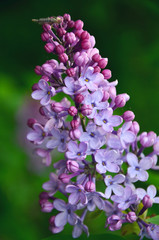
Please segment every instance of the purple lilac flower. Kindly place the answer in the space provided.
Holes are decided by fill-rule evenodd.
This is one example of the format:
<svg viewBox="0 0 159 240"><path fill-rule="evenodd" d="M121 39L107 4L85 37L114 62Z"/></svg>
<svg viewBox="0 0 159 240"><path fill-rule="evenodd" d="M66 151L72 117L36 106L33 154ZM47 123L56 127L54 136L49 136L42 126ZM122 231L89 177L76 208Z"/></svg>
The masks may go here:
<svg viewBox="0 0 159 240"><path fill-rule="evenodd" d="M98 83L102 81L104 78L102 74L98 73L94 73L94 68L92 67L88 67L88 69L84 72L82 72L81 76L78 80L79 84L82 86L86 86L90 91L94 91L97 90L98 87Z"/></svg>
<svg viewBox="0 0 159 240"><path fill-rule="evenodd" d="M124 190L124 188L120 185L119 184L124 182L125 178L126 177L122 174L120 174L116 175L114 178L110 175L107 175L104 180L107 187L105 191L105 194L106 198L110 198L111 195L113 191L114 193L114 194L118 195L122 195Z"/></svg>
<svg viewBox="0 0 159 240"><path fill-rule="evenodd" d="M69 159L81 160L85 158L86 157L87 145L86 143L82 142L78 145L76 142L72 141L70 141L67 146L68 150L66 153L66 157Z"/></svg>
<svg viewBox="0 0 159 240"><path fill-rule="evenodd" d="M124 210L128 208L130 208L128 207L132 204L135 204L137 200L137 196L135 193L134 195L132 189L128 186L126 186L122 195L122 196L113 195L111 198L111 200L117 203L118 203L118 208L122 210Z"/></svg>
<svg viewBox="0 0 159 240"><path fill-rule="evenodd" d="M132 122L127 122L123 124L122 128L118 130L118 135L120 136L120 140L123 148L126 148L128 144L132 143L136 140L136 136L133 132L129 130L132 124Z"/></svg>
<svg viewBox="0 0 159 240"><path fill-rule="evenodd" d="M159 238L159 225L151 224L147 227L147 231L150 237L154 240L158 240Z"/></svg>
<svg viewBox="0 0 159 240"><path fill-rule="evenodd" d="M129 168L128 166L128 173L131 178L137 177L138 179L138 180L142 181L146 181L148 178L148 173L144 170L147 170L151 168L152 164L152 159L149 157L142 158L138 163L138 159L136 155L132 153L128 153L127 156L127 161L130 166Z"/></svg>
<svg viewBox="0 0 159 240"><path fill-rule="evenodd" d="M48 107L43 107L42 110L47 118L49 119L46 124L47 130L48 128L50 132L51 131L53 127L60 128L62 127L63 123L62 117L61 119L59 116L60 115L56 113L51 110L51 106L46 106Z"/></svg>
<svg viewBox="0 0 159 240"><path fill-rule="evenodd" d="M88 211L93 211L97 208L96 207L98 207L98 209L102 210L104 207L104 200L102 199L103 195L102 193L95 192L91 192L87 194L88 202L87 207Z"/></svg>
<svg viewBox="0 0 159 240"><path fill-rule="evenodd" d="M65 87L63 87L63 92L69 95L73 95L79 93L81 88L81 86L74 81L74 78L70 77L66 77L64 81L65 83Z"/></svg>
<svg viewBox="0 0 159 240"><path fill-rule="evenodd" d="M120 169L119 166L115 163L113 162L120 157L119 153L117 151L113 150L105 151L107 150L101 149L100 150L99 149L95 155L95 160L97 163L96 168L97 172L101 173L99 174L106 173L106 171L113 172L117 173L117 171L118 173Z"/></svg>
<svg viewBox="0 0 159 240"><path fill-rule="evenodd" d="M66 190L66 192L71 193L69 196L68 200L70 204L75 205L79 202L80 202L85 205L86 203L87 205L87 200L88 202L85 191L82 185L76 185L78 186L72 185L67 185Z"/></svg>
<svg viewBox="0 0 159 240"><path fill-rule="evenodd" d="M38 85L40 89L41 90L37 90L33 91L32 96L32 98L38 100L42 100L39 102L43 105L45 105L49 104L51 97L53 97L55 94L55 89L53 87L49 86L49 85L45 80L41 79L38 84Z"/></svg>
<svg viewBox="0 0 159 240"><path fill-rule="evenodd" d="M82 232L85 232L87 235L88 238L89 234L88 228L84 223L83 225L83 220L82 222L81 218L77 217L77 222L74 226L73 233L72 231L72 236L73 238L77 238L81 236Z"/></svg>
<svg viewBox="0 0 159 240"><path fill-rule="evenodd" d="M88 118L92 118L90 119L94 118L95 114L96 116L97 110L99 110L106 109L108 106L109 105L108 102L102 102L103 94L103 93L99 88L98 90L91 94L87 93L85 96L83 103L87 105L91 105L92 107L92 112L89 116L88 114Z"/></svg>
<svg viewBox="0 0 159 240"><path fill-rule="evenodd" d="M55 199L53 205L54 203L54 208L61 212L62 213L57 214L55 218L55 223L56 227L60 227L65 226L67 222L71 225L75 225L77 221L77 217L75 213L73 212L76 210L76 206L75 205L67 204L62 200L60 199Z"/></svg>
<svg viewBox="0 0 159 240"><path fill-rule="evenodd" d="M67 148L67 141L69 140L68 131L63 131L61 132L57 129L53 128L51 131L51 133L53 137L54 138L48 141L46 146L48 147L46 148L53 149L57 147L59 152L65 152Z"/></svg>
<svg viewBox="0 0 159 240"><path fill-rule="evenodd" d="M151 200L155 203L159 203L159 197L155 197L157 193L156 188L154 185L150 185L149 187L148 185L147 192L143 189L141 188L137 188L136 191L135 191L139 198L142 200L146 194L147 195L150 196Z"/></svg>
<svg viewBox="0 0 159 240"><path fill-rule="evenodd" d="M33 126L33 130L29 133L27 135L27 139L30 141L32 141L36 144L41 144L46 136L48 135L46 129L39 124L40 123L35 123Z"/></svg>
<svg viewBox="0 0 159 240"><path fill-rule="evenodd" d="M86 128L86 132L83 132L80 138L80 141L86 142L90 142L89 143L90 148L97 149L99 148L97 147L101 147L102 142L104 145L105 135L104 137L105 133L103 132L102 132L100 128L96 126L97 125L92 122L89 122Z"/></svg>
<svg viewBox="0 0 159 240"><path fill-rule="evenodd" d="M107 132L111 132L113 131L113 127L119 126L122 122L122 118L121 117L116 115L112 116L113 112L114 111L110 108L105 109L107 110L103 110L98 113L95 117L94 120L96 124L103 127L103 129Z"/></svg>
<svg viewBox="0 0 159 240"><path fill-rule="evenodd" d="M42 157L42 163L46 165L46 166L50 166L51 162L51 156L50 151L52 150L48 149L45 149L39 148L37 149L36 150L36 154L41 157Z"/></svg>

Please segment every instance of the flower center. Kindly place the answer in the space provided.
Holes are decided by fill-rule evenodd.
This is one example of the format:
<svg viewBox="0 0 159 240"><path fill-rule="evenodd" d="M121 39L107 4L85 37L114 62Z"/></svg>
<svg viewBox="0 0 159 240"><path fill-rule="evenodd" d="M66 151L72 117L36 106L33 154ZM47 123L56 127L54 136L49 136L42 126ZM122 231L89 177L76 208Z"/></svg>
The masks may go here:
<svg viewBox="0 0 159 240"><path fill-rule="evenodd" d="M87 77L85 80L85 82L89 82L90 81Z"/></svg>
<svg viewBox="0 0 159 240"><path fill-rule="evenodd" d="M92 137L94 137L95 135L92 131L90 135Z"/></svg>
<svg viewBox="0 0 159 240"><path fill-rule="evenodd" d="M139 167L135 167L135 170L138 171L141 169Z"/></svg>
<svg viewBox="0 0 159 240"><path fill-rule="evenodd" d="M102 161L102 165L105 166L106 166L106 165L105 161Z"/></svg>
<svg viewBox="0 0 159 240"><path fill-rule="evenodd" d="M103 119L103 123L106 124L107 122L107 120L105 119Z"/></svg>
<svg viewBox="0 0 159 240"><path fill-rule="evenodd" d="M76 154L79 156L81 156L81 153L79 152Z"/></svg>
<svg viewBox="0 0 159 240"><path fill-rule="evenodd" d="M46 93L49 95L52 93L49 91Z"/></svg>

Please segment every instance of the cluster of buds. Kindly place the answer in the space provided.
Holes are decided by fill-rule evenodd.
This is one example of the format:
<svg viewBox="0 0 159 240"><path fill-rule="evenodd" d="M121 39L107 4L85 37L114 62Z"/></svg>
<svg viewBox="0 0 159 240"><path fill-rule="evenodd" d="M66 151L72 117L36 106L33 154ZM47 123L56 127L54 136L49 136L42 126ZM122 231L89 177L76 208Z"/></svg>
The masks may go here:
<svg viewBox="0 0 159 240"><path fill-rule="evenodd" d="M58 61L54 59L49 59L41 66L36 66L35 73L40 76L39 82L34 84L32 88L32 98L40 101L41 106L39 110L40 114L45 118L45 125L41 124L37 119L28 119L28 125L31 129L26 138L37 146L36 152L42 159L43 163L47 166L51 166L51 153L56 149L63 154L62 159L53 163L53 168L48 182L44 183L42 187L44 191L40 195L40 204L43 212L51 212L52 216L50 219L50 229L54 234L62 231L67 222L73 226L72 237L77 238L84 232L89 236L89 231L84 222L88 212L92 212L97 208L106 214L106 226L112 231L120 229L124 223L131 223L136 222L140 230L141 240L143 232L153 239L159 239L159 235L158 226L150 224L140 216L155 203L159 203L159 197L156 197L156 188L152 185L148 186L147 191L141 188L136 188L135 183L139 181L143 182L147 181L149 176L148 169L158 169L157 162L157 155L159 155L159 139L154 132L144 132L139 134L140 128L138 122L134 120L135 116L132 111L126 111L120 116L116 114L116 109L123 108L130 97L127 93L117 94L116 87L118 81L108 81L111 77L111 71L106 69L108 62L108 58L102 58L97 48L95 48L95 37L83 29L84 24L81 20L73 21L68 13L63 16L54 17L38 21L43 24L43 32L41 35L42 40L46 42L44 49L52 56L57 55ZM103 181L105 185L105 189L101 192L98 188L97 181ZM59 200L57 192L63 193L63 198ZM150 148L149 154L147 156L145 149ZM60 102L55 100L60 98ZM79 217L79 215L79 208L81 213Z"/></svg>

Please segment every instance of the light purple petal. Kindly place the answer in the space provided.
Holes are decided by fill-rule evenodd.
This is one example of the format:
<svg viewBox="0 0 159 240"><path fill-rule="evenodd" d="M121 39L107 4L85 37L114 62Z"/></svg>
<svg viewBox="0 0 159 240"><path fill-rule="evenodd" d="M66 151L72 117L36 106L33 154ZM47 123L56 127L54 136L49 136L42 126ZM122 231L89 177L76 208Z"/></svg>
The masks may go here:
<svg viewBox="0 0 159 240"><path fill-rule="evenodd" d="M77 143L73 141L70 141L68 144L68 150L71 152L77 153L79 150Z"/></svg>
<svg viewBox="0 0 159 240"><path fill-rule="evenodd" d="M119 196L123 195L124 191L124 188L120 185L117 184L113 186L112 187L114 194L115 194Z"/></svg>
<svg viewBox="0 0 159 240"><path fill-rule="evenodd" d="M129 131L127 131L122 134L122 139L127 143L131 143L135 141L136 137L136 136L133 132Z"/></svg>
<svg viewBox="0 0 159 240"><path fill-rule="evenodd" d="M74 185L67 185L65 191L66 189L66 192L70 193L77 192L78 191L78 187Z"/></svg>
<svg viewBox="0 0 159 240"><path fill-rule="evenodd" d="M76 215L72 212L69 214L68 215L68 223L71 225L75 225L77 221L77 219Z"/></svg>
<svg viewBox="0 0 159 240"><path fill-rule="evenodd" d="M130 177L130 178L134 178L136 176L137 172L134 167L129 167L127 171Z"/></svg>
<svg viewBox="0 0 159 240"><path fill-rule="evenodd" d="M147 180L149 176L147 172L141 169L137 176L140 181L147 181Z"/></svg>
<svg viewBox="0 0 159 240"><path fill-rule="evenodd" d="M128 153L127 156L127 161L129 165L134 167L138 166L138 159L135 154L131 153Z"/></svg>
<svg viewBox="0 0 159 240"><path fill-rule="evenodd" d="M147 170L151 168L153 163L153 162L152 158L148 157L144 157L146 158L141 159L139 163L139 165L142 169Z"/></svg>
<svg viewBox="0 0 159 240"><path fill-rule="evenodd" d="M45 80L41 79L38 84L38 85L40 88L41 89L45 91L49 90L49 86L47 82Z"/></svg>
<svg viewBox="0 0 159 240"><path fill-rule="evenodd" d="M46 94L43 90L37 90L33 91L31 95L33 99L38 100L42 99Z"/></svg>
<svg viewBox="0 0 159 240"><path fill-rule="evenodd" d="M62 200L60 199L56 199L56 201L55 199L53 204L55 209L57 209L59 211L65 211L66 209L66 203Z"/></svg>
<svg viewBox="0 0 159 240"><path fill-rule="evenodd" d="M112 193L112 186L108 186L105 191L105 195L107 199L109 199Z"/></svg>
<svg viewBox="0 0 159 240"><path fill-rule="evenodd" d="M147 194L145 190L141 188L137 188L136 191L137 196L142 200L145 195Z"/></svg>
<svg viewBox="0 0 159 240"><path fill-rule="evenodd" d="M82 235L82 229L77 223L74 227L72 234L73 239L74 238L76 238L80 237L81 233Z"/></svg>
<svg viewBox="0 0 159 240"><path fill-rule="evenodd" d="M125 176L123 174L119 174L117 175L113 178L113 182L114 181L117 183L121 183L125 181Z"/></svg>
<svg viewBox="0 0 159 240"><path fill-rule="evenodd" d="M52 149L56 148L59 144L59 140L51 140L47 142L46 147L50 149Z"/></svg>
<svg viewBox="0 0 159 240"><path fill-rule="evenodd" d="M50 95L46 94L48 95L46 95L42 98L40 102L42 106L43 104L44 106L48 104L49 104L50 100Z"/></svg>
<svg viewBox="0 0 159 240"><path fill-rule="evenodd" d="M147 192L149 196L153 199L156 195L157 191L156 192L156 187L154 185L150 185L147 189Z"/></svg>
<svg viewBox="0 0 159 240"><path fill-rule="evenodd" d="M159 203L159 197L155 197L154 199L154 203Z"/></svg>
<svg viewBox="0 0 159 240"><path fill-rule="evenodd" d="M72 193L71 193L68 199L69 203L73 205L78 203L80 195L80 193L78 192L74 192Z"/></svg>
<svg viewBox="0 0 159 240"><path fill-rule="evenodd" d="M55 223L56 227L60 227L65 226L65 225L67 222L68 215L66 210L65 212L64 210L64 212L57 214L55 218Z"/></svg>
<svg viewBox="0 0 159 240"><path fill-rule="evenodd" d="M110 121L111 125L115 127L115 126L119 126L122 122L123 121L121 117L116 115L114 116L113 116L109 118L109 123Z"/></svg>

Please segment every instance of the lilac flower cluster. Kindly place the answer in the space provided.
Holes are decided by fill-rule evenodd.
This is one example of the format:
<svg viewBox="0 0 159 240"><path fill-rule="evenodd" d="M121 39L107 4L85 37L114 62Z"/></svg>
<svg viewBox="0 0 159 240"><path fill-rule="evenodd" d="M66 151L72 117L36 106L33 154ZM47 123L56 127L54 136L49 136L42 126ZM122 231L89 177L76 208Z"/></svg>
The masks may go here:
<svg viewBox="0 0 159 240"><path fill-rule="evenodd" d="M138 122L134 121L135 116L132 111L126 111L120 116L116 113L116 109L123 108L130 97L125 93L121 94L117 94L116 90L117 80L110 83L111 73L110 69L106 69L108 62L108 58L102 58L97 48L95 48L95 38L83 29L84 24L81 20L73 21L68 13L63 16L53 17L39 21L43 26L42 40L46 43L44 47L47 52L58 56L58 60L52 59L48 60L41 66L36 66L35 73L40 76L39 82L34 84L32 88L32 98L40 101L41 106L39 111L45 120L45 126L35 119L28 119L28 125L31 129L26 138L37 146L36 153L43 159L43 163L47 166L51 166L51 153L56 149L63 154L63 159L53 163L53 168L50 174L50 180L42 185L44 190L40 195L40 204L42 211L52 213L50 220L50 229L54 234L62 231L67 223L73 226L73 230L72 234L73 238L77 238L84 232L89 236L89 231L84 222L88 213L98 209L105 212L106 216L106 220L105 227L107 227L112 231L120 229L124 223L130 223L137 222L140 232L140 240L146 235L150 238L155 239L159 239L159 226L150 224L144 219L142 214L155 203L159 203L159 197L155 197L156 193L156 188L152 185L148 187L147 192L141 188L136 189L135 184L137 181L146 182L149 176L148 169L158 169L157 162L157 155L159 155L159 139L154 132L144 132L139 134L140 128ZM103 181L106 186L102 193L98 190L97 181ZM61 96L60 93L67 96L60 101L56 101L56 96ZM150 153L146 156L145 149L150 148ZM41 143L46 147L42 148Z"/></svg>

